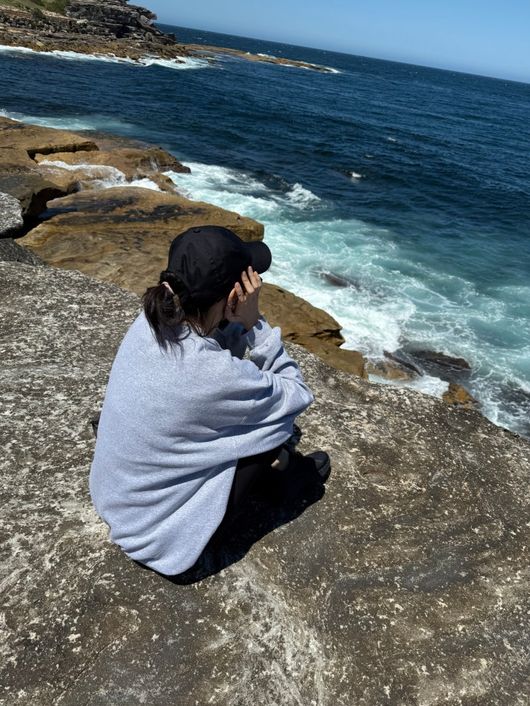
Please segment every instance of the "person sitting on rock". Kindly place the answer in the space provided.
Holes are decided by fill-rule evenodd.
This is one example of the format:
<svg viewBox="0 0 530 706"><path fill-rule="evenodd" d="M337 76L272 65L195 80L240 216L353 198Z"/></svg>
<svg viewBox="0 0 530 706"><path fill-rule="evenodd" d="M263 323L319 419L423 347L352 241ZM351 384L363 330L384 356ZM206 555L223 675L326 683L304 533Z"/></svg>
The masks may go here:
<svg viewBox="0 0 530 706"><path fill-rule="evenodd" d="M143 297L143 309L125 335L113 363L98 426L95 452L89 482L91 496L97 512L110 528L110 539L134 560L164 575L174 576L192 567L214 535L218 539L235 518L251 485L274 474L271 464L281 469L293 462L293 451L288 452L295 418L314 401L297 365L283 348L280 328L272 328L259 312L260 276L271 265L271 250L262 242L245 243L227 228L207 226L190 229L175 238L169 249L168 268L161 273L158 285L147 289ZM327 453L318 451L301 458L323 483L329 473L330 463ZM250 359L242 358L249 347Z"/></svg>

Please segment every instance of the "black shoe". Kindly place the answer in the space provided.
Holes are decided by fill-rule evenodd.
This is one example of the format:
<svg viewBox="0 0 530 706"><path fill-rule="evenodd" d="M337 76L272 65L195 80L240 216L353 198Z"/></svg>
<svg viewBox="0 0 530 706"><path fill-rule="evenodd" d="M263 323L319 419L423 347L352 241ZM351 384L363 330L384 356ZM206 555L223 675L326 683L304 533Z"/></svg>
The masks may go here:
<svg viewBox="0 0 530 706"><path fill-rule="evenodd" d="M329 455L326 452L318 450L304 456L307 461L311 463L314 469L324 483L328 478L331 471L331 464Z"/></svg>
<svg viewBox="0 0 530 706"><path fill-rule="evenodd" d="M329 455L323 451L319 450L308 454L302 454L297 451L291 454L289 465L303 470L303 472L316 473L321 482L325 482L329 477L331 470L331 464Z"/></svg>

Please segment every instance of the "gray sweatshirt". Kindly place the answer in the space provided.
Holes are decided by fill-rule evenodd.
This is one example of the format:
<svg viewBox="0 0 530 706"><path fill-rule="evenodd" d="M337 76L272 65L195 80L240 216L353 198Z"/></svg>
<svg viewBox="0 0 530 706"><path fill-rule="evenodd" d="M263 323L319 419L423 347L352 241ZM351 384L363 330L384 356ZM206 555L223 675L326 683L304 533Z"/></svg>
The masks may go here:
<svg viewBox="0 0 530 706"><path fill-rule="evenodd" d="M280 328L271 328L263 317L247 334L235 323L222 332L217 330L215 336L202 338L193 332L178 345L165 352L159 346L145 316L141 313L125 335L112 366L99 424L95 453L90 474L90 492L97 512L110 527L110 539L124 550L127 555L164 574L180 573L193 565L224 516L238 459L267 451L283 443L291 435L294 418L312 403L313 395L303 381L299 368L282 347ZM240 359L248 345L251 359Z"/></svg>

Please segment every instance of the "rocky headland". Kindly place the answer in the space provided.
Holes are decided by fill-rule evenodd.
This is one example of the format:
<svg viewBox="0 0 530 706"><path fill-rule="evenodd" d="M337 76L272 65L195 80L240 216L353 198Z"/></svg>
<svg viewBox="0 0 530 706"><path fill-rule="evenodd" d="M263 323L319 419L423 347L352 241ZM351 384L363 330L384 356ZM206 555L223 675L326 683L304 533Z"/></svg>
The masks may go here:
<svg viewBox="0 0 530 706"><path fill-rule="evenodd" d="M215 62L215 56L226 54L248 60L296 67L326 73L335 73L334 69L297 60L251 53L229 48L199 45L186 45L178 42L175 35L162 32L154 23L157 15L145 8L129 4L127 0L111 0L107 2L100 0L0 0L0 46L21 47L41 52L68 52L115 57L140 61L155 58L183 63L193 57Z"/></svg>

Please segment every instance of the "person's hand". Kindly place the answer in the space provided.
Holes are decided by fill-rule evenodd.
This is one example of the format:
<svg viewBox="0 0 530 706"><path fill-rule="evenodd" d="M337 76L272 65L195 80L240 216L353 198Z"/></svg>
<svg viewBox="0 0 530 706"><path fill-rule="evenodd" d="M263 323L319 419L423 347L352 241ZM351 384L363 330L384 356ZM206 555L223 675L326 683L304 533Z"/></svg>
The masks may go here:
<svg viewBox="0 0 530 706"><path fill-rule="evenodd" d="M248 332L257 322L260 314L258 300L262 282L258 273L250 266L241 275L241 282L236 282L228 297L227 304L225 310L225 317L228 321L241 323Z"/></svg>

